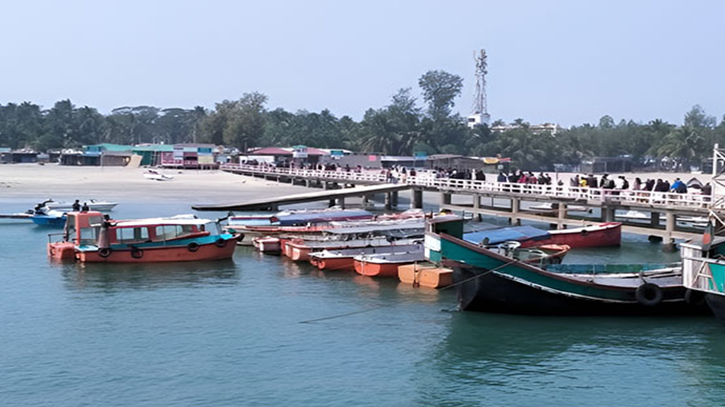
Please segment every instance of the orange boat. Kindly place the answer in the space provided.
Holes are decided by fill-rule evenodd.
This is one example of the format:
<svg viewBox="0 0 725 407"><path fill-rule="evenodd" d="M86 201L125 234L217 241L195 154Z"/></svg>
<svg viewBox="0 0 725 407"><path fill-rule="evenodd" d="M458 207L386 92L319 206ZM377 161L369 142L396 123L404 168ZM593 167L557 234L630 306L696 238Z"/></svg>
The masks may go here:
<svg viewBox="0 0 725 407"><path fill-rule="evenodd" d="M138 263L230 259L234 252L237 236L222 232L218 221L199 219L192 215L185 215L173 217L114 221L97 212L70 212L61 241L48 243L48 256L55 260L75 260L83 262L101 262Z"/></svg>
<svg viewBox="0 0 725 407"><path fill-rule="evenodd" d="M350 249L328 250L317 252L311 254L309 260L312 265L317 267L321 270L331 271L336 270L354 270L355 264L354 257L361 255L377 255L408 252L419 250L423 250L423 243L415 244L399 244L374 247L367 247Z"/></svg>
<svg viewBox="0 0 725 407"><path fill-rule="evenodd" d="M404 265L425 261L424 249L410 252L385 254L379 255L362 255L354 257L354 263L355 271L360 275L376 277L398 277L398 267Z"/></svg>

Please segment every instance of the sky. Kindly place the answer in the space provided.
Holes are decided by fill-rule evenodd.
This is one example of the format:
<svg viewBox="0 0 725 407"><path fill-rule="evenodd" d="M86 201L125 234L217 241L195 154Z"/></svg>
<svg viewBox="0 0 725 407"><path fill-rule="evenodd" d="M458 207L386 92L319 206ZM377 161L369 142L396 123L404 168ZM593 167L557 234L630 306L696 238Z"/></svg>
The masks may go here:
<svg viewBox="0 0 725 407"><path fill-rule="evenodd" d="M30 101L50 108L56 100L69 99L78 106L91 105L106 114L116 107L145 105L190 108L200 105L211 109L217 101L238 99L245 93L257 91L268 95L268 109L320 111L327 108L338 117L348 115L359 121L367 109L385 107L398 89L412 87L420 105L425 105L416 82L428 70L442 70L464 77L464 89L453 110L465 115L471 114L475 83L474 50L485 49L488 55L487 95L490 116L509 122L520 117L532 123L552 122L567 126L598 122L601 116L644 122L657 118L680 124L685 113L698 103L719 121L725 113L725 56L723 52L725 1L483 1L315 1L188 1L184 0L42 1L3 1L0 5L0 56L0 103Z"/></svg>

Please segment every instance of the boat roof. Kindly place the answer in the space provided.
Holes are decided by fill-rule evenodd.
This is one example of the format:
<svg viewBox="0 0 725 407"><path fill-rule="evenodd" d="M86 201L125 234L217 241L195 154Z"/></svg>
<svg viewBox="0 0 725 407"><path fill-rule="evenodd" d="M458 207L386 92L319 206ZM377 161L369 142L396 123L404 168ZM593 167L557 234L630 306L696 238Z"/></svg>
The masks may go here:
<svg viewBox="0 0 725 407"><path fill-rule="evenodd" d="M174 217L164 217L128 220L123 220L115 221L117 227L131 227L157 225L203 225L213 221L209 219L205 219L197 218L193 215L181 215Z"/></svg>
<svg viewBox="0 0 725 407"><path fill-rule="evenodd" d="M409 223L404 223L388 225L375 225L351 227L345 227L330 229L325 231L326 233L335 234L358 234L374 232L378 232L398 230L403 230L418 229L422 231L424 228L424 223L411 222Z"/></svg>
<svg viewBox="0 0 725 407"><path fill-rule="evenodd" d="M364 210L341 210L339 211L328 211L308 213L298 213L282 216L277 216L280 225L284 226L296 223L316 222L335 220L340 220L345 218L368 217L373 217L373 214Z"/></svg>
<svg viewBox="0 0 725 407"><path fill-rule="evenodd" d="M539 229L532 226L519 226L517 227L507 227L498 229L486 230L470 233L465 233L463 237L465 241L475 244L478 244L488 238L488 244L496 244L508 241L519 241L542 237L549 235L549 232L544 230Z"/></svg>

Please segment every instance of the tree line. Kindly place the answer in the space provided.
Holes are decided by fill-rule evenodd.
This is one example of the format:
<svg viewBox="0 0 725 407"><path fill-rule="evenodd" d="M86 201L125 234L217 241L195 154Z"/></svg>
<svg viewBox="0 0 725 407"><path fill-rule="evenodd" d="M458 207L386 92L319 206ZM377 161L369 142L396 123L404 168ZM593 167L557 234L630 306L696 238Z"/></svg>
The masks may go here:
<svg viewBox="0 0 725 407"><path fill-rule="evenodd" d="M507 124L498 119L495 123L468 128L464 117L451 111L464 86L460 76L441 71L429 71L420 77L418 83L422 97L421 106L410 87L398 90L385 107L368 109L358 122L348 116L338 117L326 109L318 113L301 110L293 113L281 108L271 110L267 108L268 96L258 92L247 93L237 100L225 100L208 109L198 106L192 109L140 106L116 108L106 115L89 106L77 107L69 100L61 100L48 110L29 102L0 104L0 147L25 148L41 151L79 147L99 143L133 144L146 143L211 143L244 150L255 147L305 145L323 148L347 149L359 152L392 155L411 155L415 152L456 154L489 157L511 157L518 167L535 170L551 170L556 163L577 165L587 158L629 156L636 162L665 160L673 167L686 168L710 157L714 142L725 145L725 117L719 122L697 105L685 114L683 125L676 125L657 119L644 123L622 120L617 122L610 116L603 116L597 124L582 124L553 133L535 131L524 119L517 119L504 131L493 131L497 126Z"/></svg>

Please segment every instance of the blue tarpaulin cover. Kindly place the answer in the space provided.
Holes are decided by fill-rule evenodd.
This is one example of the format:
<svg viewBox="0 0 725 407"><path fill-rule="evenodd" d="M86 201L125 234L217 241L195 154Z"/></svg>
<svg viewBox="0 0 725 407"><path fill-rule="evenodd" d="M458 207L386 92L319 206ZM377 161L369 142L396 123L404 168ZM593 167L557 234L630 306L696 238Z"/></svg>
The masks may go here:
<svg viewBox="0 0 725 407"><path fill-rule="evenodd" d="M507 241L523 241L546 237L550 234L547 231L530 226L518 226L516 227L507 227L498 229L486 230L464 234L464 240L475 244L479 244L488 238L488 244L498 244Z"/></svg>

